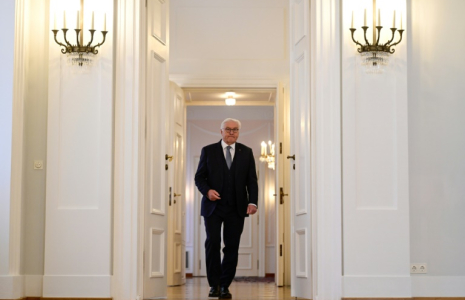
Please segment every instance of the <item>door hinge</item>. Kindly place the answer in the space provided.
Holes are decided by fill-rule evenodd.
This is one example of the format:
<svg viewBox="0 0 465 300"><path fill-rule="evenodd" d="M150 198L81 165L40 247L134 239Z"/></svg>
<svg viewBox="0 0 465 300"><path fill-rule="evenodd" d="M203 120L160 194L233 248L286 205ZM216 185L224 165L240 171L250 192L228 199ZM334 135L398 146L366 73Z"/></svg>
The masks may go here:
<svg viewBox="0 0 465 300"><path fill-rule="evenodd" d="M259 260L257 260L257 269L259 269Z"/></svg>
<svg viewBox="0 0 465 300"><path fill-rule="evenodd" d="M199 259L199 271L201 268L202 263L201 265L201 259Z"/></svg>
<svg viewBox="0 0 465 300"><path fill-rule="evenodd" d="M169 187L169 206L171 206L172 200L172 196L171 191L172 193L172 187Z"/></svg>
<svg viewBox="0 0 465 300"><path fill-rule="evenodd" d="M282 244L280 244L280 256L282 256Z"/></svg>
<svg viewBox="0 0 465 300"><path fill-rule="evenodd" d="M282 153L282 143L280 141L280 151L279 149L281 155Z"/></svg>

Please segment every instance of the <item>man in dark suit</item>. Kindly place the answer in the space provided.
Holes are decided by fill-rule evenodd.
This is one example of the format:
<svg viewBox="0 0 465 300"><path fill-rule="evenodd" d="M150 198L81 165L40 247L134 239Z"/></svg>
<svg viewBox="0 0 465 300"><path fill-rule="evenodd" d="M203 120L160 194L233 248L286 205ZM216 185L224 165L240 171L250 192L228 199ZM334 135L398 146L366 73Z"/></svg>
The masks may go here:
<svg viewBox="0 0 465 300"><path fill-rule="evenodd" d="M245 217L257 212L258 188L256 170L252 149L240 143L236 143L241 125L240 121L228 118L222 122L220 130L222 137L220 142L206 146L202 150L198 168L195 177L196 185L203 196L201 206L201 214L204 218L206 233L206 240L205 244L207 275L210 288L209 297L219 297L219 299L229 299L233 297L228 289L235 275L238 259L238 252L240 240L243 229ZM223 224L224 254L222 263L220 258L221 242L221 228Z"/></svg>

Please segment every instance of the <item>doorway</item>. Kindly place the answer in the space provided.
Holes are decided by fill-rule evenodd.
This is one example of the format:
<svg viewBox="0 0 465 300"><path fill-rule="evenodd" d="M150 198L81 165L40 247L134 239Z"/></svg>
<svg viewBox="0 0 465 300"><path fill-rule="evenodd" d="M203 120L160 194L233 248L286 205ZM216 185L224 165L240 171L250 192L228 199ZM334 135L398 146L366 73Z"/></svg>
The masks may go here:
<svg viewBox="0 0 465 300"><path fill-rule="evenodd" d="M195 100L191 103L187 102L186 117L187 136L186 143L186 258L186 273L196 276L206 276L204 251L205 231L203 223L203 219L200 215L200 207L201 195L195 186L194 177L202 147L217 142L221 139L220 130L221 122L226 118L230 117L238 119L243 123L238 141L253 149L259 181L259 210L257 214L246 218L239 251L239 259L236 276L256 276L275 275L275 221L274 170L267 167L266 163L260 162L260 145L262 141L269 141L274 139L274 100L271 105L253 106L214 106L198 105ZM212 97L223 96L227 90L221 91L214 89L208 90L204 89L200 90L185 89L186 99L208 99L206 93L211 92L216 94ZM275 97L275 89L244 90L240 92L236 89L236 95L246 101L248 95L256 93L255 98L265 98ZM201 98L194 98L196 92L203 94ZM215 101L219 100L224 103L224 99L216 98Z"/></svg>

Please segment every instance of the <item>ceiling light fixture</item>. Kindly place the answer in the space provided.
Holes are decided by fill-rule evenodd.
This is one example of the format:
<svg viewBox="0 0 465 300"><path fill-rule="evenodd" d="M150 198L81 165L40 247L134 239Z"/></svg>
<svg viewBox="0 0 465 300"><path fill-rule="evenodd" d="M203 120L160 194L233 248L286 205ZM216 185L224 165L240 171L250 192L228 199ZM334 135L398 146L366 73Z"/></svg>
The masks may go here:
<svg viewBox="0 0 465 300"><path fill-rule="evenodd" d="M225 100L226 105L231 106L232 106L236 104L235 93L233 92L227 92L226 94L227 98Z"/></svg>

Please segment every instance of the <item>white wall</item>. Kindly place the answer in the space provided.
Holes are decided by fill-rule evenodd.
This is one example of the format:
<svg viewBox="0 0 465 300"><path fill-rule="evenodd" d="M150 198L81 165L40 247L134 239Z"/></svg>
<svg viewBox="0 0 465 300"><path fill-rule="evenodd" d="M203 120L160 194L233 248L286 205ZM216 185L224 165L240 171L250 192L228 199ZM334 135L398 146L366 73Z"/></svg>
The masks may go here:
<svg viewBox="0 0 465 300"><path fill-rule="evenodd" d="M288 78L288 22L287 18L288 0L237 0L233 1L223 0L178 0L171 2L170 17L171 50L170 57L170 77L179 82L175 77L184 76L190 77L241 78L271 78L275 79Z"/></svg>
<svg viewBox="0 0 465 300"><path fill-rule="evenodd" d="M465 9L465 2L460 0L435 1L431 0L410 0L410 31L408 36L409 42L408 54L409 58L408 72L409 88L409 153L410 209L411 263L427 263L428 274L413 274L413 296L448 296L465 296L465 237L465 219L463 215L465 208L465 118L465 91L464 78L465 62L462 51L465 47L465 40L456 35L465 31L463 13Z"/></svg>
<svg viewBox="0 0 465 300"><path fill-rule="evenodd" d="M398 45L385 72L381 74L366 74L361 64L360 55L356 52L357 47L352 41L349 29L351 24L352 11L356 12L354 24L359 34L363 21L363 10L366 6L368 12L372 11L372 1L351 1L347 0L343 2L342 37L342 98L343 218L343 297L411 297L411 286L409 270L410 256L409 221L407 104L407 39ZM406 1L376 1L382 12L382 24L386 28L391 27L394 8L405 16ZM382 34L380 41L384 43L390 36ZM367 24L372 24L369 12ZM364 40L360 34L355 39ZM397 28L400 22L397 17ZM371 41L371 28L369 37Z"/></svg>
<svg viewBox="0 0 465 300"><path fill-rule="evenodd" d="M23 273L29 275L43 275L45 224L45 186L46 168L39 170L33 170L34 160L42 160L46 166L47 120L48 80L48 40L51 36L48 27L48 6L41 1L29 0L27 3L29 12L34 12L28 14L28 31L35 33L28 35L27 45L33 45L34 50L28 58L28 71L26 79L26 88L24 108L24 139L25 159L23 167L24 180L23 209Z"/></svg>
<svg viewBox="0 0 465 300"><path fill-rule="evenodd" d="M87 27L90 22L91 11L95 10L95 28L102 31L103 13L106 12L108 34L105 44L101 47L92 67L83 73L75 66L68 65L66 56L60 53L60 47L49 37L49 77L47 142L46 215L44 274L43 285L43 297L111 297L112 235L112 145L113 131L112 66L113 49L112 44L114 33L112 29L113 0L86 3ZM50 15L62 15L61 3L57 0L50 3ZM68 28L76 23L69 12L67 18ZM101 41L101 34L97 31L95 41ZM49 18L49 25L53 27L53 18ZM63 26L58 20L58 27Z"/></svg>

